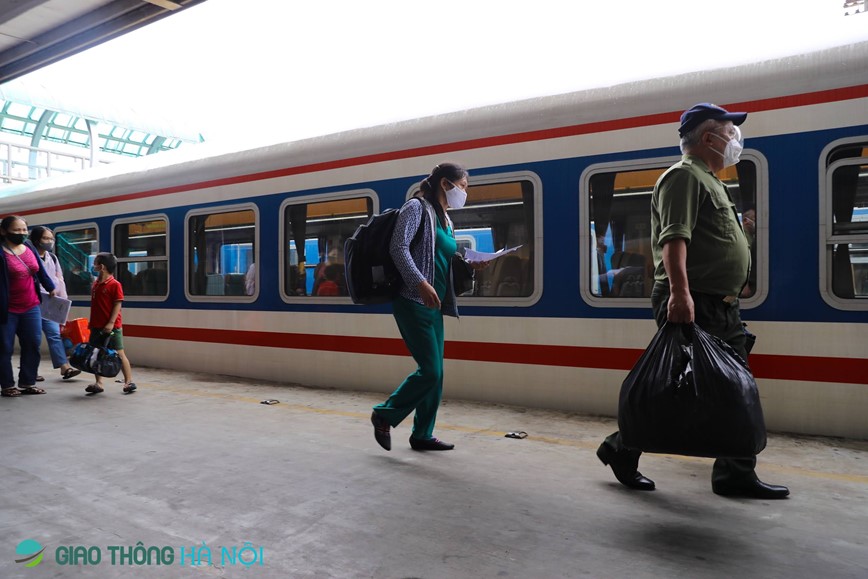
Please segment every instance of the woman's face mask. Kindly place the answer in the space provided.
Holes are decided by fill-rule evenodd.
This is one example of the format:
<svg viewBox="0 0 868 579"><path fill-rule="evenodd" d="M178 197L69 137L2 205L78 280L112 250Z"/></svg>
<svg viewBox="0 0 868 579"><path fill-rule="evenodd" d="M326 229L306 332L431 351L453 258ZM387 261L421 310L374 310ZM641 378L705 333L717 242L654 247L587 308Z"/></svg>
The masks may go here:
<svg viewBox="0 0 868 579"><path fill-rule="evenodd" d="M465 204L467 196L466 191L458 187L454 184L450 182L453 187L445 192L448 206L451 208L458 209L462 208Z"/></svg>
<svg viewBox="0 0 868 579"><path fill-rule="evenodd" d="M54 247L54 242L52 241L42 241L44 242L40 242L39 246L41 250L48 251L53 251Z"/></svg>
<svg viewBox="0 0 868 579"><path fill-rule="evenodd" d="M27 224L23 220L15 219L10 222L9 226L3 234L4 240L14 246L20 245L24 243L28 236Z"/></svg>

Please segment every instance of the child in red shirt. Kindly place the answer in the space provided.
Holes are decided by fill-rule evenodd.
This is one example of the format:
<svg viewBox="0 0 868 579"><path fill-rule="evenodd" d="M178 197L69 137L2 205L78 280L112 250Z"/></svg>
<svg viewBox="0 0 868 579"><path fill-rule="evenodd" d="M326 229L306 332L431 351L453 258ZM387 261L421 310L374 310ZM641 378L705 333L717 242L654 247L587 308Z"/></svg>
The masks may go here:
<svg viewBox="0 0 868 579"><path fill-rule="evenodd" d="M131 365L123 349L121 306L124 298L122 286L113 276L117 265L117 258L111 253L103 252L94 256L93 273L98 276L92 288L91 312L89 326L91 330L89 343L101 347L105 345L106 337L110 336L108 347L117 351L122 363L122 371L124 378L123 392L127 394L134 392L138 386L133 382ZM102 377L95 374L95 382L85 388L88 393L95 394L103 392Z"/></svg>

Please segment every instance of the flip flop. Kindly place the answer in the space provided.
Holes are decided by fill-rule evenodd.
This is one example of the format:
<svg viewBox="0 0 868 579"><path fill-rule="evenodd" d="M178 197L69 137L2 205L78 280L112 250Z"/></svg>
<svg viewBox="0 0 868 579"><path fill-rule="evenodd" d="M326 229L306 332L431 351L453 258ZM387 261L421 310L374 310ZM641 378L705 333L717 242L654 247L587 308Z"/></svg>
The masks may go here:
<svg viewBox="0 0 868 579"><path fill-rule="evenodd" d="M126 384L123 388L123 392L126 394L130 394L134 392L137 388L136 384L131 382L132 383Z"/></svg>
<svg viewBox="0 0 868 579"><path fill-rule="evenodd" d="M25 387L18 387L22 395L39 395L47 393L44 389L33 386L29 386Z"/></svg>
<svg viewBox="0 0 868 579"><path fill-rule="evenodd" d="M95 394L104 392L104 389L98 385L94 383L89 385L85 388L86 392L90 393L91 394Z"/></svg>
<svg viewBox="0 0 868 579"><path fill-rule="evenodd" d="M81 370L74 368L70 368L62 373L62 380L68 380L80 374L81 374Z"/></svg>
<svg viewBox="0 0 868 579"><path fill-rule="evenodd" d="M21 395L21 391L14 387L10 388L5 388L0 391L0 396L5 397L17 397Z"/></svg>

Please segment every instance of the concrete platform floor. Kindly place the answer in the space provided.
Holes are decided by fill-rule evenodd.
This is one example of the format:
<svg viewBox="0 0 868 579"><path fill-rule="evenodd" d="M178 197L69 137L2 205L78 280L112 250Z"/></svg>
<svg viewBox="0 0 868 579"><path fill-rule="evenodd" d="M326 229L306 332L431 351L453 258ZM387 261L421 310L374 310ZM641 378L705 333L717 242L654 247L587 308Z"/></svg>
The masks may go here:
<svg viewBox="0 0 868 579"><path fill-rule="evenodd" d="M65 577L462 578L825 577L868 577L868 442L772 434L757 468L763 481L789 485L793 495L783 502L720 498L710 491L711 460L659 455L643 456L641 471L658 482L656 492L633 492L619 485L593 454L600 441L615 428L615 420L446 400L441 408L436 434L458 446L452 452L414 452L407 446L408 423L393 431L394 451L386 453L374 443L369 411L384 395L309 389L285 384L244 384L233 378L135 368L139 392L125 397L114 382L103 395L85 396L85 375L67 383L43 363L47 395L0 399L3 448L0 459L1 578ZM31 569L17 562L16 548L27 538L45 547L42 563ZM170 565L142 564L140 547L169 547L174 559ZM67 548L86 547L92 564L62 565L63 555ZM192 547L211 550L211 564L192 566ZM505 431L527 431L525 440L504 438ZM249 543L241 559L221 558L223 550L236 555ZM270 397L281 401L274 406L259 404Z"/></svg>

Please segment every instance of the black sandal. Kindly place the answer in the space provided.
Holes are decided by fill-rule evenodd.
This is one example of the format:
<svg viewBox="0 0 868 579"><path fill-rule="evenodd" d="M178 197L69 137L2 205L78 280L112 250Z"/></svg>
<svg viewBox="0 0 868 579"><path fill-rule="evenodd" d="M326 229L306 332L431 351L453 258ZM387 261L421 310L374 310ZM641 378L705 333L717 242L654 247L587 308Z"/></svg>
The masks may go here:
<svg viewBox="0 0 868 579"><path fill-rule="evenodd" d="M26 387L19 387L20 393L23 395L39 395L47 393L44 389L33 386L28 386Z"/></svg>
<svg viewBox="0 0 868 579"><path fill-rule="evenodd" d="M80 374L81 370L71 367L62 373L62 380L68 380Z"/></svg>
<svg viewBox="0 0 868 579"><path fill-rule="evenodd" d="M21 391L15 387L5 388L0 391L0 396L5 397L17 397L21 395Z"/></svg>

